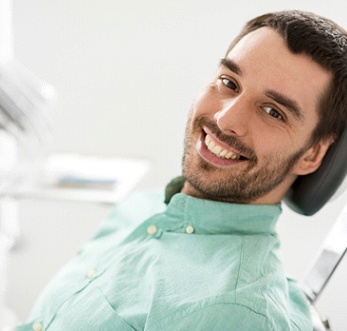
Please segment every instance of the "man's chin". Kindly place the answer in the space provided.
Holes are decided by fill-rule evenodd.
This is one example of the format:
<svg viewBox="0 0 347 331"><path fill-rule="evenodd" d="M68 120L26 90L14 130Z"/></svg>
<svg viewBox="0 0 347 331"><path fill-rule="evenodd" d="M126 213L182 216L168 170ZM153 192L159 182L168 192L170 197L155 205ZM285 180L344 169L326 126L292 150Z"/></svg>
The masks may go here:
<svg viewBox="0 0 347 331"><path fill-rule="evenodd" d="M191 192L188 194L196 197L219 201L237 202L241 202L245 203L251 200L241 194L245 193L238 181L238 175L227 172L223 169L218 168L203 160L199 160L198 166L194 167L192 166L188 167L188 165L183 168L183 175L186 180L186 185L187 191L182 193Z"/></svg>

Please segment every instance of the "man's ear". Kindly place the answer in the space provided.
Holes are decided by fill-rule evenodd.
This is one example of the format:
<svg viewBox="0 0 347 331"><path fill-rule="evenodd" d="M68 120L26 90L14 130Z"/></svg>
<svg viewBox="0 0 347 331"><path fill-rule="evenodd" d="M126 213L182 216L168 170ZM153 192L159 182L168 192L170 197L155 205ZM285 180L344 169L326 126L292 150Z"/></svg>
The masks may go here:
<svg viewBox="0 0 347 331"><path fill-rule="evenodd" d="M308 149L300 158L297 162L293 169L293 173L297 175L306 175L313 172L318 169L321 164L324 157L330 145L333 143L334 139L332 138L327 138L321 140L317 143Z"/></svg>

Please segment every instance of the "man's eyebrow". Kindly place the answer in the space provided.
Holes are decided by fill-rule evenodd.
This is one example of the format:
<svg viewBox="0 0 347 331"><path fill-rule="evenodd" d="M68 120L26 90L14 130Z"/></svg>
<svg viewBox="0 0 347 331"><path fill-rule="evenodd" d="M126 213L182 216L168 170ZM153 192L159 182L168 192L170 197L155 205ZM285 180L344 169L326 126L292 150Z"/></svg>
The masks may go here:
<svg viewBox="0 0 347 331"><path fill-rule="evenodd" d="M272 99L276 102L280 104L289 110L291 113L297 120L302 121L303 119L303 112L302 110L296 101L276 91L272 90L269 90L264 94L268 97Z"/></svg>
<svg viewBox="0 0 347 331"><path fill-rule="evenodd" d="M226 67L233 72L241 76L242 75L242 71L240 67L233 61L232 60L227 58L222 58L220 62L220 66L222 66Z"/></svg>

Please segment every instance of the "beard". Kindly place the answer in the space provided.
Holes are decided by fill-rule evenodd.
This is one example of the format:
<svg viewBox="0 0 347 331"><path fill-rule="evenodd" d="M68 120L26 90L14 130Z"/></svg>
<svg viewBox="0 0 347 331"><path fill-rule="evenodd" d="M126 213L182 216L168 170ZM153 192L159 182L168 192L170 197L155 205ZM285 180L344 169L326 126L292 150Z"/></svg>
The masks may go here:
<svg viewBox="0 0 347 331"><path fill-rule="evenodd" d="M264 157L265 163L260 166L255 152L238 138L234 136L226 135L221 131L215 123L202 116L196 119L193 123L191 117L188 121L186 131L184 152L182 164L182 170L184 178L189 182L191 186L203 196L209 199L239 203L248 203L254 201L270 192L280 185L288 176L292 168L308 147L303 148L290 155L278 152ZM225 169L219 168L207 162L202 158L198 154L195 147L196 143L194 137L199 137L202 131L203 126L207 127L218 139L233 148L238 150L242 155L246 155L247 159L241 162L247 162L247 166Z"/></svg>

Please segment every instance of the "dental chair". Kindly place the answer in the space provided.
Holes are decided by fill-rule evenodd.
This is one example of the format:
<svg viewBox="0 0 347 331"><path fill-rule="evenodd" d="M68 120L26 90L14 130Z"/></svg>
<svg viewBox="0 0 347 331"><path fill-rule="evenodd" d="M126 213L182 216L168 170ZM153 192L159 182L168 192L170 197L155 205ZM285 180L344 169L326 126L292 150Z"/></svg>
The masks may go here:
<svg viewBox="0 0 347 331"><path fill-rule="evenodd" d="M347 127L345 127L340 139L330 147L319 169L315 172L309 175L298 178L286 196L284 201L291 209L300 214L308 216L314 215L318 211L331 199L342 193L347 187L347 180L345 180L347 169ZM315 303L330 279L347 250L347 207L345 207L341 213L322 246L316 259L302 281L302 288L311 305L312 318L314 326L313 331L330 331L331 329L327 319L322 319L315 308Z"/></svg>

